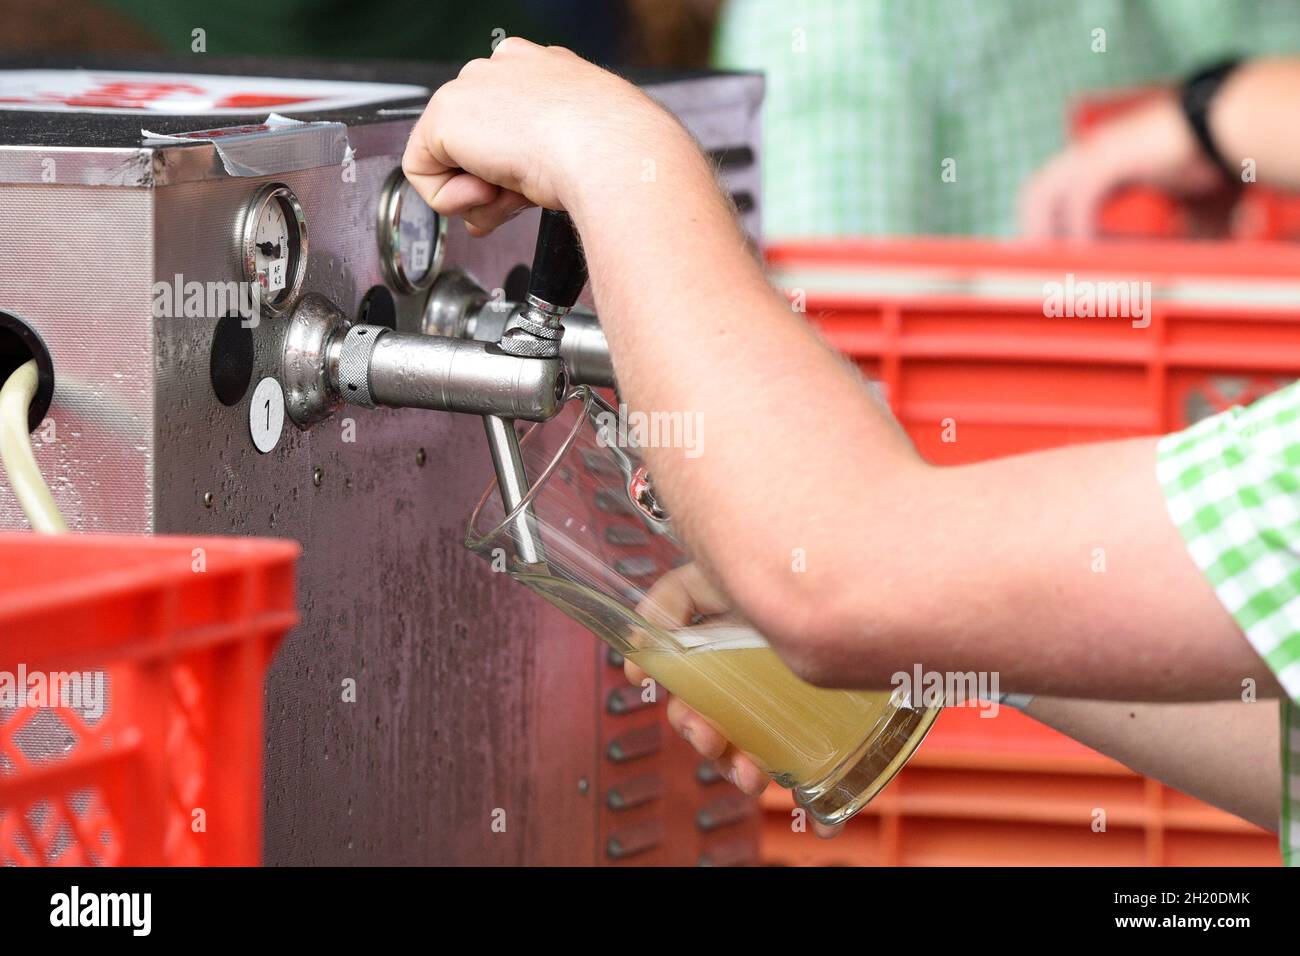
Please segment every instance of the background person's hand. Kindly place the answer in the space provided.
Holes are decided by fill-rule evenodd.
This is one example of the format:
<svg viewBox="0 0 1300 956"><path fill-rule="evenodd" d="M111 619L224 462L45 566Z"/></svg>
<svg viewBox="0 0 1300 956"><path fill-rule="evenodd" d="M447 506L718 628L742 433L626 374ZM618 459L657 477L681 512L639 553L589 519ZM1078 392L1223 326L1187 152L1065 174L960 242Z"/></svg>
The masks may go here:
<svg viewBox="0 0 1300 956"><path fill-rule="evenodd" d="M1204 154L1173 93L1163 93L1100 126L1050 160L1022 188L1019 200L1019 219L1023 236L1037 241L1054 238L1084 239L1094 237L1101 206L1117 189L1130 184L1154 185L1182 195L1204 195L1223 185L1223 174Z"/></svg>
<svg viewBox="0 0 1300 956"><path fill-rule="evenodd" d="M464 65L457 78L437 89L410 135L402 163L406 178L439 214L463 217L473 235L484 235L532 204L570 210L584 192L631 188L638 181L645 159L659 157L666 146L681 143L690 148L691 140L676 120L633 85L562 48L540 46L518 37L508 37L500 42L489 59L475 59Z"/></svg>
<svg viewBox="0 0 1300 956"><path fill-rule="evenodd" d="M637 609L648 622L670 629L685 626L704 618L720 624L730 618L731 606L726 597L707 577L697 563L691 563L672 570L656 581ZM702 756L712 761L723 776L744 793L757 797L765 791L772 780L753 758L733 745L703 716L689 707L679 697L673 696L668 700L667 715L671 727ZM626 657L624 667L626 678L637 687L651 676ZM825 826L810 818L815 832L823 838L835 837L842 828Z"/></svg>

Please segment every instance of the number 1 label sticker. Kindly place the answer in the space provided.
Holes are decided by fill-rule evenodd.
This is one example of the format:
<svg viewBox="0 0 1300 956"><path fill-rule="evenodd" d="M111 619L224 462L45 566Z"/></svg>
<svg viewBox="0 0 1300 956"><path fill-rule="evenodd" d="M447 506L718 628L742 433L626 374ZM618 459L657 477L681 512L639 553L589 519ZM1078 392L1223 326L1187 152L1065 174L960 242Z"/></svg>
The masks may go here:
<svg viewBox="0 0 1300 956"><path fill-rule="evenodd" d="M255 446L260 453L268 453L276 447L282 433L285 414L284 394L281 386L277 379L268 376L259 382L253 394L249 409L251 437Z"/></svg>

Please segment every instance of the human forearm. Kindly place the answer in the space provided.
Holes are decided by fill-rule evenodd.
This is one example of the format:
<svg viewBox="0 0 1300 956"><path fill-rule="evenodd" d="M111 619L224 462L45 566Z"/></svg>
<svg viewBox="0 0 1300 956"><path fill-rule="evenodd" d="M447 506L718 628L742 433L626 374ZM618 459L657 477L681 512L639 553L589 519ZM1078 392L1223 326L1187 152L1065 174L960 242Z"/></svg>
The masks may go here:
<svg viewBox="0 0 1300 956"><path fill-rule="evenodd" d="M618 203L606 200L614 185L599 176L571 204L587 249L593 284L625 399L635 409L699 414L703 422L704 453L693 459L682 449L646 448L652 471L689 544L734 600L806 678L845 685L887 686L891 675L916 663L941 671L995 670L1016 691L1125 699L1209 699L1235 696L1246 677L1273 693L1274 682L1190 559L1164 508L1151 440L1065 449L957 469L936 469L922 463L892 419L869 395L861 379L767 288L699 154L686 142L662 141L656 159L665 187L625 190Z"/></svg>
<svg viewBox="0 0 1300 956"><path fill-rule="evenodd" d="M1225 81L1209 110L1208 121L1216 146L1227 162L1237 169L1247 160L1254 165L1259 182L1289 188L1300 188L1300 60L1279 58L1254 61L1242 65Z"/></svg>
<svg viewBox="0 0 1300 956"><path fill-rule="evenodd" d="M1099 126L1052 158L1022 188L1018 210L1024 235L1032 239L1093 237L1104 202L1119 188L1135 184L1152 185L1181 195L1200 196L1222 189L1225 176L1198 141L1175 88L1170 88ZM1213 96L1205 116L1208 132L1233 181L1245 181L1246 161L1257 182L1289 188L1300 187L1300 65L1298 59L1269 59L1244 63L1229 74Z"/></svg>
<svg viewBox="0 0 1300 956"><path fill-rule="evenodd" d="M1123 700L1187 700L1236 698L1248 678L1264 695L1278 692L1276 682L1194 563L1169 516L1157 477L1155 439L1135 439L1056 449L958 467L932 469L892 502L859 501L847 525L873 527L872 540L889 560L875 560L862 572L878 599L869 611L905 658L937 671L998 671L1003 688L1017 692ZM877 683L900 663L877 641L852 656L858 683Z"/></svg>
<svg viewBox="0 0 1300 956"><path fill-rule="evenodd" d="M1274 831L1279 825L1281 783L1278 756L1278 707L1275 701L1168 704L1106 702L1037 697L1024 710L1029 716L1117 760L1136 771Z"/></svg>
<svg viewBox="0 0 1300 956"><path fill-rule="evenodd" d="M886 508L896 489L924 466L892 418L875 402L858 373L828 347L766 282L702 156L685 135L655 143L656 183L631 185L610 174L594 177L569 204L584 240L597 306L614 358L622 398L634 409L697 415L704 438L701 455L678 448L645 449L653 475L691 547L748 616L776 638L805 629L805 609L837 601L844 584L843 520L853 498L875 498Z"/></svg>
<svg viewBox="0 0 1300 956"><path fill-rule="evenodd" d="M1016 691L1128 699L1231 698L1247 677L1271 693L1275 683L1189 558L1164 508L1151 440L1065 449L957 469L926 467L856 374L765 286L698 154L678 143L658 157L672 190L635 190L620 203L595 201L608 186L598 180L574 206L625 400L636 409L698 413L704 421L704 454L691 459L681 449L647 448L651 468L689 543L735 601L807 678L855 686L887 686L891 675L916 663L941 671L997 670ZM791 567L796 549L803 549L801 571Z"/></svg>

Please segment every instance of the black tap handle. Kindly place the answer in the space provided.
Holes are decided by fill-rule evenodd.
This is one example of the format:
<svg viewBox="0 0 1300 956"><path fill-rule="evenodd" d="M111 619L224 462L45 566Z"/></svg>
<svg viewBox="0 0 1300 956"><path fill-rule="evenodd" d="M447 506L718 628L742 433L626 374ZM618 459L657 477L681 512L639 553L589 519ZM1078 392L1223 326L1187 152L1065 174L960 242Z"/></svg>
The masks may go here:
<svg viewBox="0 0 1300 956"><path fill-rule="evenodd" d="M528 289L529 295L558 308L568 309L574 305L588 278L587 265L577 232L568 213L543 208Z"/></svg>

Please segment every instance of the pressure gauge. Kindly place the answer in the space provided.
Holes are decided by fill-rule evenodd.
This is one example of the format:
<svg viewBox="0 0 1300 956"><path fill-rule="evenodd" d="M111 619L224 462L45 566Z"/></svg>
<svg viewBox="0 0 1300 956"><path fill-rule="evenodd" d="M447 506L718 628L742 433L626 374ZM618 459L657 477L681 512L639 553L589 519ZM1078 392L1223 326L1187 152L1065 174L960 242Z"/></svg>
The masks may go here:
<svg viewBox="0 0 1300 956"><path fill-rule="evenodd" d="M264 186L255 194L245 210L242 228L242 256L246 281L259 285L263 307L273 312L279 312L294 300L305 278L308 244L305 218L299 200L288 187L282 184L272 183Z"/></svg>
<svg viewBox="0 0 1300 956"><path fill-rule="evenodd" d="M389 178L380 197L378 234L381 260L389 281L400 291L409 293L429 287L438 276L444 253L446 220L428 206L398 168Z"/></svg>

